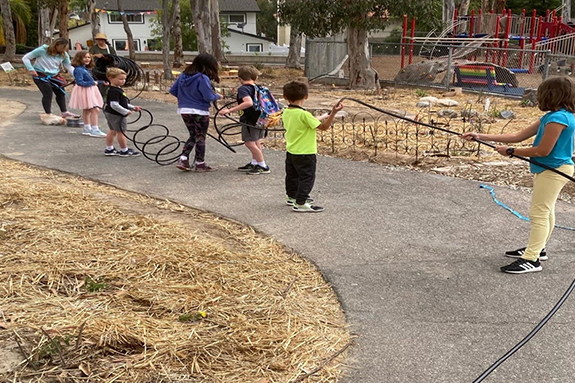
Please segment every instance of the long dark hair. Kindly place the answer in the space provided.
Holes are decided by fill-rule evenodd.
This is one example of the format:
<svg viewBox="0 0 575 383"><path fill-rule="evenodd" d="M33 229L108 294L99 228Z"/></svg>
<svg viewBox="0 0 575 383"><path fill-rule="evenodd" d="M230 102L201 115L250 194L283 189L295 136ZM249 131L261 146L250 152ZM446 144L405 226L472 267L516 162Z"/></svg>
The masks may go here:
<svg viewBox="0 0 575 383"><path fill-rule="evenodd" d="M202 53L198 55L188 67L182 72L189 75L200 73L205 74L209 79L219 83L220 79L218 73L219 65L215 57L206 53Z"/></svg>

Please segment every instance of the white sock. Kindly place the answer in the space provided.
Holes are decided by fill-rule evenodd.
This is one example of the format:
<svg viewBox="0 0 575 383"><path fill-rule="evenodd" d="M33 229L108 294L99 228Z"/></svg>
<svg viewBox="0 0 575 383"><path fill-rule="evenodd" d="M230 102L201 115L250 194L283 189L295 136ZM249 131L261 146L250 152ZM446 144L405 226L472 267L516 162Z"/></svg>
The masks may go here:
<svg viewBox="0 0 575 383"><path fill-rule="evenodd" d="M123 152L126 152L128 150L127 146L126 148L121 148L122 153Z"/></svg>
<svg viewBox="0 0 575 383"><path fill-rule="evenodd" d="M181 158L180 159L184 161L188 159L188 157L184 155L183 155L179 157Z"/></svg>
<svg viewBox="0 0 575 383"><path fill-rule="evenodd" d="M91 130L91 125L87 124L85 124L84 127L86 130Z"/></svg>
<svg viewBox="0 0 575 383"><path fill-rule="evenodd" d="M106 146L106 150L113 150L114 148L114 146Z"/></svg>
<svg viewBox="0 0 575 383"><path fill-rule="evenodd" d="M99 128L98 125L94 125L96 126L92 126L92 130L96 131L100 129Z"/></svg>
<svg viewBox="0 0 575 383"><path fill-rule="evenodd" d="M254 159L251 160L251 165L254 165L258 164L258 161Z"/></svg>
<svg viewBox="0 0 575 383"><path fill-rule="evenodd" d="M201 165L206 163L203 161L201 162L195 162L195 165Z"/></svg>
<svg viewBox="0 0 575 383"><path fill-rule="evenodd" d="M257 163L260 167L267 168L266 162L264 161L260 162L257 162Z"/></svg>

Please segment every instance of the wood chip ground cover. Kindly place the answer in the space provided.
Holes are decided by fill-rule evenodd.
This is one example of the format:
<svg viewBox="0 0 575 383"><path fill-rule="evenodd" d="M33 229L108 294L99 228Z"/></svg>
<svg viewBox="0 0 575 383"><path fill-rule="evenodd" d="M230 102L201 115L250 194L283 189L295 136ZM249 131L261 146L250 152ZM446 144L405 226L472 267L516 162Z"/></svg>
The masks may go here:
<svg viewBox="0 0 575 383"><path fill-rule="evenodd" d="M11 355L14 363L0 362L0 380L13 382L255 382L264 383L296 381L304 377L311 382L335 382L341 372L341 358L334 358L350 343L350 335L337 298L315 267L275 242L244 226L167 201L161 201L59 173L32 168L0 157L0 177L3 181L0 196L0 355Z"/></svg>

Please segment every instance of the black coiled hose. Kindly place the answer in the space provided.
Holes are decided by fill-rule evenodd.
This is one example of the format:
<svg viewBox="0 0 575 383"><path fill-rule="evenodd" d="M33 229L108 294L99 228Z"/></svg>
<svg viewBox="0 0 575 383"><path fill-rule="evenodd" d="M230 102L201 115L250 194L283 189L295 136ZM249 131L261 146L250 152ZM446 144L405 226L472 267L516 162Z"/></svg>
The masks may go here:
<svg viewBox="0 0 575 383"><path fill-rule="evenodd" d="M136 99L145 88L146 78L144 70L135 62L130 59L125 57L107 54L105 54L101 57L96 59L95 66L92 71L94 76L97 80L107 81L106 72L108 68L115 67L122 69L126 72L126 82L123 87L132 87L141 83L141 87L138 94L131 99Z"/></svg>

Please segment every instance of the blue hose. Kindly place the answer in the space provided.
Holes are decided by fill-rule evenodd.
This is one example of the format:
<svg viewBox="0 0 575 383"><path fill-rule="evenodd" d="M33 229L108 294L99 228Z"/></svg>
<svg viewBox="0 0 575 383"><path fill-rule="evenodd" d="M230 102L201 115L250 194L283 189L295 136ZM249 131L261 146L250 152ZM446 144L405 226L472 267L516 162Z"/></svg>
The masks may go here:
<svg viewBox="0 0 575 383"><path fill-rule="evenodd" d="M530 221L530 219L529 218L522 215L501 202L497 199L493 187L482 184L481 183L480 187L489 191L495 203L500 206L507 210L520 219L526 221ZM554 227L567 230L574 231L575 231L575 228L568 227L555 224Z"/></svg>

